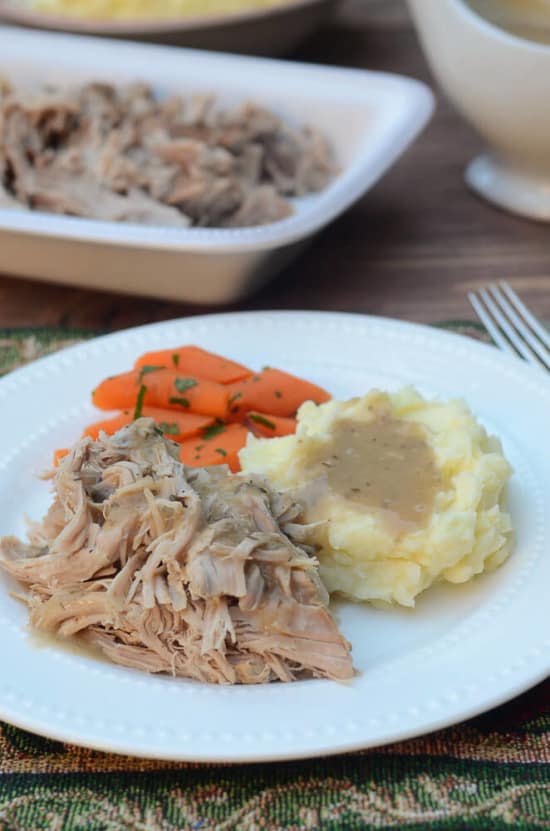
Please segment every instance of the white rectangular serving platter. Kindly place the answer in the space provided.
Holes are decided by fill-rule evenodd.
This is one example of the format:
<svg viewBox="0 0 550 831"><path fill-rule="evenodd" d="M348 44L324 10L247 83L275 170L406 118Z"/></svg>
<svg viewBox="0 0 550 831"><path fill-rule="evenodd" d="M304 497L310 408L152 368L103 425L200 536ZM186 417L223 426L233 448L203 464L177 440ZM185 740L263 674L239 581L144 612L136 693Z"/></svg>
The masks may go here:
<svg viewBox="0 0 550 831"><path fill-rule="evenodd" d="M90 220L22 210L0 209L0 272L77 286L197 303L218 304L234 301L276 274L322 229L367 192L393 164L427 123L433 109L433 95L423 83L396 75L182 49L172 47L24 30L0 25L0 76L14 83L48 82L66 85L98 80L122 84L138 80L148 82L159 96L214 91L221 106L231 106L251 99L271 109L293 124L307 123L320 129L333 144L340 173L323 193L294 200L295 212L289 219L259 227L242 229L178 229Z"/></svg>

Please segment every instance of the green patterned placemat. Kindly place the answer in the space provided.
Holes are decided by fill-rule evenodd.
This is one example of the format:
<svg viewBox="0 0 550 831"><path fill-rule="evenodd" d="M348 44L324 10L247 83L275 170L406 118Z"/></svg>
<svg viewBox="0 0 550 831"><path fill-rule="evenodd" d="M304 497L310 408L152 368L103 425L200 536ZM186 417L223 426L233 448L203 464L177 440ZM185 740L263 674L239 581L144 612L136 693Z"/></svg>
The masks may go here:
<svg viewBox="0 0 550 831"><path fill-rule="evenodd" d="M0 723L0 831L215 831L270 831L275 829L325 831L358 831L364 829L437 829L471 831L550 829L550 680L515 700L479 718L429 736L372 751L304 762L225 766L189 765L145 761L95 752L50 741ZM91 335L80 330L0 330L0 374ZM487 341L483 328L471 323L451 322L444 327Z"/></svg>

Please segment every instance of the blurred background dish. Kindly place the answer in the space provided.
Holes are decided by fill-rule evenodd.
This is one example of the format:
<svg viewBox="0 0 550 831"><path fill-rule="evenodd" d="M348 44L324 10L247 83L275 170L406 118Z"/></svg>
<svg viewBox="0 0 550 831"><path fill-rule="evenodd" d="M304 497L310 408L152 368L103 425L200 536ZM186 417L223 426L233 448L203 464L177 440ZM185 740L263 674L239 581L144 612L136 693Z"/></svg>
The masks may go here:
<svg viewBox="0 0 550 831"><path fill-rule="evenodd" d="M206 16L244 11L289 3L292 0L19 0L32 8L43 12L58 13L68 17L104 19L168 18Z"/></svg>
<svg viewBox="0 0 550 831"><path fill-rule="evenodd" d="M307 123L323 133L333 148L339 172L322 192L292 199L293 214L284 220L252 228L174 228L92 220L13 208L0 209L0 272L70 284L197 303L229 303L247 294L283 268L320 231L368 191L394 163L429 120L434 100L426 85L397 75L181 49L164 46L6 28L0 28L0 71L15 87L37 83L65 86L69 77L74 85L94 81L122 84L138 80L147 83L158 96L215 92L221 108L254 100L291 123Z"/></svg>
<svg viewBox="0 0 550 831"><path fill-rule="evenodd" d="M550 22L550 3L545 0L508 0L498 3L494 0L407 0L427 58L443 89L467 121L476 128L488 145L487 151L473 160L466 170L466 180L475 192L504 209L531 218L550 222L550 44L526 37L535 18L539 21L536 34L541 35L540 17L546 8L545 19ZM494 10L502 13L497 24Z"/></svg>
<svg viewBox="0 0 550 831"><path fill-rule="evenodd" d="M290 51L329 19L340 0L259 0L263 4L258 6L258 0L242 0L242 9L238 9L238 0L233 0L234 11L196 14L159 15L130 17L122 16L107 18L70 15L38 8L31 0L0 0L0 18L5 22L31 27L85 34L156 41L195 48L265 55L276 55ZM221 8L229 0L215 0L214 10ZM105 8L102 1L98 8Z"/></svg>

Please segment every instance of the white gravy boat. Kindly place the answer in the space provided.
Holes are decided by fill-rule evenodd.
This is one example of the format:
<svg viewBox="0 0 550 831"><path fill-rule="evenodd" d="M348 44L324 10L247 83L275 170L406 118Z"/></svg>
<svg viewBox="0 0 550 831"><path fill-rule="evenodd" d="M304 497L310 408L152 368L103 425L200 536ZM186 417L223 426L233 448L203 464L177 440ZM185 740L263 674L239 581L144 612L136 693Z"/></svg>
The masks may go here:
<svg viewBox="0 0 550 831"><path fill-rule="evenodd" d="M533 41L511 34L473 11L463 0L407 0L428 60L443 89L466 120L472 124L487 142L487 152L472 161L466 171L466 181L478 193L499 206L527 217L550 221L550 45Z"/></svg>

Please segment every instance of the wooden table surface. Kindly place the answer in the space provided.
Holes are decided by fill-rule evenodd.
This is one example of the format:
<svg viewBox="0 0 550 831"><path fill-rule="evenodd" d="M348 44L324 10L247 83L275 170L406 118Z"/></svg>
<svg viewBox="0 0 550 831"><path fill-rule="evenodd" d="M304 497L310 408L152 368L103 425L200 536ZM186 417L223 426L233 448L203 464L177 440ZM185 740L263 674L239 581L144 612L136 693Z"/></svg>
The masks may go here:
<svg viewBox="0 0 550 831"><path fill-rule="evenodd" d="M462 179L465 164L480 150L480 140L462 121L439 93L435 118L419 140L375 189L321 236L316 244L269 286L231 309L313 309L354 311L424 322L474 318L466 298L467 289L491 280L507 278L542 317L550 320L550 226L514 218L480 201L467 190ZM60 325L90 329L116 329L179 316L207 312L215 309L74 289L5 277L0 277L0 327ZM309 41L294 57L308 61L403 73L433 83L401 0L380 0L368 3L350 0L334 23Z"/></svg>

